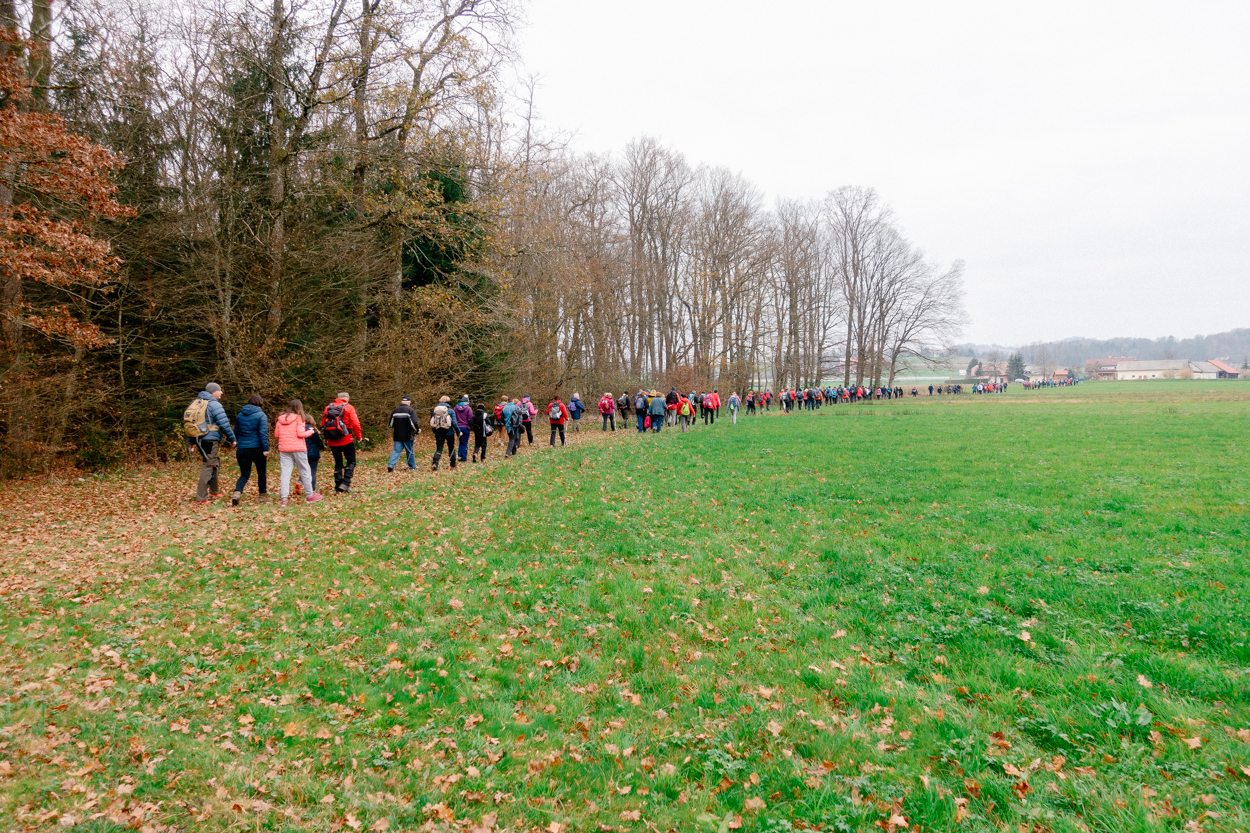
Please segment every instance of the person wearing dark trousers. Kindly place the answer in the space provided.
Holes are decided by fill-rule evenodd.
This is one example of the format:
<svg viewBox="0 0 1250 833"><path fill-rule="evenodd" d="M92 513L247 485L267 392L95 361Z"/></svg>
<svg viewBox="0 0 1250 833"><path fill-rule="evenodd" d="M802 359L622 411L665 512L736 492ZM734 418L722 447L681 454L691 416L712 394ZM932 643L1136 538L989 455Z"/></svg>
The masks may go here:
<svg viewBox="0 0 1250 833"><path fill-rule="evenodd" d="M524 396L520 404L523 412L523 419L522 424L529 445L533 445L533 438L532 417L536 415L537 411L530 396Z"/></svg>
<svg viewBox="0 0 1250 833"><path fill-rule="evenodd" d="M235 442L235 437L230 422L220 401L223 395L221 385L211 381L197 396L196 400L206 400L203 413L203 424L195 436L188 439L189 445L196 449L201 459L201 469L195 499L198 503L204 503L220 495L219 477L220 463L220 448L224 431L227 443Z"/></svg>
<svg viewBox="0 0 1250 833"><path fill-rule="evenodd" d="M346 392L341 392L323 411L321 429L334 458L335 466L334 477L336 494L350 494L352 481L357 460L356 443L363 441L362 428L356 411L350 403L350 395Z"/></svg>
<svg viewBox="0 0 1250 833"><path fill-rule="evenodd" d="M546 412L550 424L551 432L549 445L554 448L556 435L559 434L561 446L567 445L565 431L565 426L570 417L569 411L558 395L557 395L548 406Z"/></svg>
<svg viewBox="0 0 1250 833"><path fill-rule="evenodd" d="M434 432L436 448L432 459L431 470L437 472L442 453L442 448L446 445L451 467L454 471L457 464L456 449L458 430L457 422L448 396L443 396L433 410L430 424Z"/></svg>
<svg viewBox="0 0 1250 833"><path fill-rule="evenodd" d="M484 404L479 404L470 422L470 429L473 435L474 447L471 458L472 462L478 462L480 453L480 460L485 463L488 445L486 432L488 427L486 410Z"/></svg>
<svg viewBox="0 0 1250 833"><path fill-rule="evenodd" d="M243 491L249 481L253 465L256 469L259 496L263 501L267 496L267 459L269 452L269 428L267 416L262 409L263 401L261 395L253 393L235 420L234 429L236 437L236 457L240 470L240 475L235 485L232 497L232 505L238 506Z"/></svg>

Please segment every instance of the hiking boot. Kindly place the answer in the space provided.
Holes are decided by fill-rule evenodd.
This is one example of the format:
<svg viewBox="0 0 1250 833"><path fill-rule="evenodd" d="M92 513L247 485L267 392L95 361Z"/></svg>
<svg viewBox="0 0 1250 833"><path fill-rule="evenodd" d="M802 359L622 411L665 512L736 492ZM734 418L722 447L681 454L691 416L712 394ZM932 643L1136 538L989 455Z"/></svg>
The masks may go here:
<svg viewBox="0 0 1250 833"><path fill-rule="evenodd" d="M282 498L284 499L281 499L281 506L285 507L288 506L289 502L290 501L286 498Z"/></svg>
<svg viewBox="0 0 1250 833"><path fill-rule="evenodd" d="M387 471L388 473L392 473L394 472L394 468L388 466Z"/></svg>
<svg viewBox="0 0 1250 833"><path fill-rule="evenodd" d="M320 494L315 492L306 496L306 503L313 503L322 500L323 496Z"/></svg>
<svg viewBox="0 0 1250 833"><path fill-rule="evenodd" d="M234 491L231 498L231 502L233 506L238 506L241 495L240 491Z"/></svg>

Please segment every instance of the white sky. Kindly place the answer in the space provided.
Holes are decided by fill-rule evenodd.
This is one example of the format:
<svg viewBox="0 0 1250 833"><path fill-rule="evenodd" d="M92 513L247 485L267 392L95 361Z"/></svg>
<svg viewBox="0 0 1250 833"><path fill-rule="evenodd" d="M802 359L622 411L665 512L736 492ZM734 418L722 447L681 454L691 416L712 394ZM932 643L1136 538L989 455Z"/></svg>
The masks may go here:
<svg viewBox="0 0 1250 833"><path fill-rule="evenodd" d="M1250 3L1201 0L1045 3L857 0L794 0L785 4L719 0L529 0L519 44L525 72L540 76L536 107L547 129L572 132L575 150L619 152L630 139L647 133L685 154L692 164L722 165L742 173L770 196L817 198L843 184L873 185L893 208L911 238L938 261L966 260L970 341L1015 344L1074 336L1188 336L1250 326Z"/></svg>

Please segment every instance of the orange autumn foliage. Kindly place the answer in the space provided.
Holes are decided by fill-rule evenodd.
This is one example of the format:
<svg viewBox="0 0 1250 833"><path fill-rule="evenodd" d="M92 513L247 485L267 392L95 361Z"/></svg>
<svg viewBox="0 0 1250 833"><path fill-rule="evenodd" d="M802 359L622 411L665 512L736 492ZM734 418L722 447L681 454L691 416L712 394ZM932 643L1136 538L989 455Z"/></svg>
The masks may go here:
<svg viewBox="0 0 1250 833"><path fill-rule="evenodd" d="M8 45L7 56L0 63L0 272L11 287L5 294L4 316L10 321L76 346L97 347L108 343L95 325L75 318L64 304L39 308L24 299L21 282L58 287L106 288L120 264L107 241L93 237L85 219L117 219L134 214L132 209L117 202L110 174L124 163L118 156L69 130L61 117L35 110L30 83L19 60L21 50L35 48L9 31L0 33L0 42Z"/></svg>

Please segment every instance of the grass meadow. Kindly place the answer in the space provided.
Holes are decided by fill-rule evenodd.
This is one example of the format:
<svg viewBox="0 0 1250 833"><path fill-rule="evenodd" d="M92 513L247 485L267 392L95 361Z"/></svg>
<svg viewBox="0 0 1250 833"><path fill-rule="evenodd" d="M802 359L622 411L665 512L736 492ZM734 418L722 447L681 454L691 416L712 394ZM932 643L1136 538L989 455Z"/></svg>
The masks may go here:
<svg viewBox="0 0 1250 833"><path fill-rule="evenodd" d="M845 406L658 435L580 433L567 449L538 449L462 471L387 475L382 457L368 454L353 497L281 509L275 502L195 508L191 464L117 475L0 484L0 829L380 831L948 830L1075 831L1250 830L1250 568L1250 383L1093 383L1074 388Z"/></svg>

